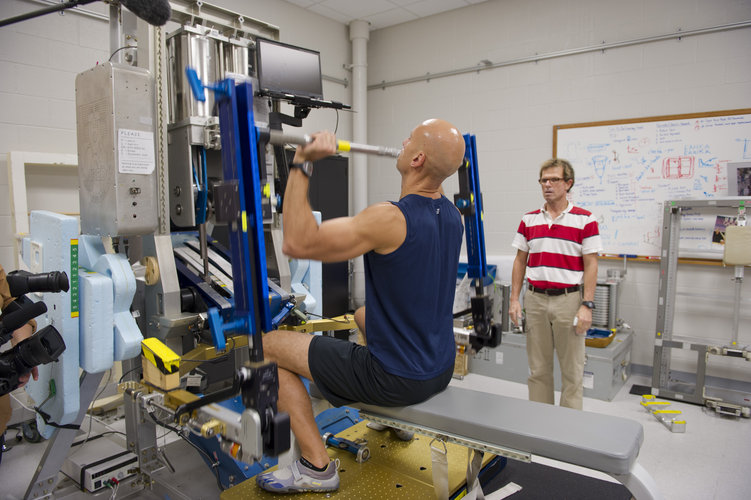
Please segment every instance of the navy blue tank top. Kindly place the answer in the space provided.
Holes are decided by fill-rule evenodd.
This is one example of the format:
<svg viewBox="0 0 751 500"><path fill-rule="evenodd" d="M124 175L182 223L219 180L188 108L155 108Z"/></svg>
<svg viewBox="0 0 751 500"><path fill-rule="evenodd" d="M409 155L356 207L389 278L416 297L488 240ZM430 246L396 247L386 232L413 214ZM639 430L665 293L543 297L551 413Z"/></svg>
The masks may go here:
<svg viewBox="0 0 751 500"><path fill-rule="evenodd" d="M463 227L459 210L444 196L434 199L412 194L392 203L401 210L406 220L406 238L400 247L388 254L380 254L370 250L364 257L366 284L366 335L368 348L387 372L402 377L419 380L426 380L442 374L453 365L455 356L452 313L458 263L462 241Z"/></svg>

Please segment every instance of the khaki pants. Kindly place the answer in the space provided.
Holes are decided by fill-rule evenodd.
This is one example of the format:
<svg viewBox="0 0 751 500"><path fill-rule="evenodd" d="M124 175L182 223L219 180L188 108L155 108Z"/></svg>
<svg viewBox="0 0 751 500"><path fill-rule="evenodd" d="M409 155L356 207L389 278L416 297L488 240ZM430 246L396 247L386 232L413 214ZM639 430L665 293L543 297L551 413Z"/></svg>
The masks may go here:
<svg viewBox="0 0 751 500"><path fill-rule="evenodd" d="M553 354L555 349L560 364L562 381L560 405L576 409L582 409L584 360L585 354L585 335L576 335L573 321L581 302L581 291L555 296L551 296L531 291L525 294L524 304L528 329L527 338L527 349L530 374L528 381L529 399L533 401L554 404L554 361Z"/></svg>
<svg viewBox="0 0 751 500"><path fill-rule="evenodd" d="M12 411L10 399L10 394L6 394L0 397L0 435L5 432L7 425L10 420L12 416Z"/></svg>

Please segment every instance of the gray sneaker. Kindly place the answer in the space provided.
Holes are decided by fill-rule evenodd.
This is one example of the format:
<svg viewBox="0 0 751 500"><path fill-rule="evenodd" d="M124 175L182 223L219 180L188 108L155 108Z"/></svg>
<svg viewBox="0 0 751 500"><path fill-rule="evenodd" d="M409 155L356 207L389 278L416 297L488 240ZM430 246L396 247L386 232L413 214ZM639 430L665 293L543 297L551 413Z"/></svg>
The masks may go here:
<svg viewBox="0 0 751 500"><path fill-rule="evenodd" d="M392 430L399 439L403 441L409 441L413 439L414 435L414 433L410 431L405 430L396 428L391 428Z"/></svg>
<svg viewBox="0 0 751 500"><path fill-rule="evenodd" d="M370 421L365 426L376 431L382 431L387 429L391 429L400 440L404 441L408 441L412 440L414 436L413 432L400 429L393 427L389 427L385 425Z"/></svg>
<svg viewBox="0 0 751 500"><path fill-rule="evenodd" d="M376 422L371 421L367 421L369 422L365 426L376 431L382 431L387 429L387 426Z"/></svg>
<svg viewBox="0 0 751 500"><path fill-rule="evenodd" d="M325 470L320 472L311 469L301 464L299 460L293 462L290 466L270 472L259 474L256 478L257 485L267 491L278 493L292 493L312 491L317 492L336 491L339 486L338 470L340 462L336 459L331 461Z"/></svg>

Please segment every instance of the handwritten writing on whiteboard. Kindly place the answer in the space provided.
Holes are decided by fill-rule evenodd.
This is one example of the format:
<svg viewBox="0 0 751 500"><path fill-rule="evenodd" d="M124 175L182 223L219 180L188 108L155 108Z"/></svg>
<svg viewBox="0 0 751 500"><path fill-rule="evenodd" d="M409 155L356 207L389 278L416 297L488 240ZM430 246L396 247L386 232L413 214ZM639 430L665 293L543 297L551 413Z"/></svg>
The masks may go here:
<svg viewBox="0 0 751 500"><path fill-rule="evenodd" d="M656 256L660 254L663 205L665 200L695 199L728 196L727 163L751 159L751 109L732 114L708 113L694 116L684 115L670 119L648 118L637 121L555 126L556 156L570 160L575 170L577 179L569 197L575 204L591 211L598 218L605 253ZM698 250L712 247L711 232L698 231L695 225L689 225L681 234L681 247Z"/></svg>

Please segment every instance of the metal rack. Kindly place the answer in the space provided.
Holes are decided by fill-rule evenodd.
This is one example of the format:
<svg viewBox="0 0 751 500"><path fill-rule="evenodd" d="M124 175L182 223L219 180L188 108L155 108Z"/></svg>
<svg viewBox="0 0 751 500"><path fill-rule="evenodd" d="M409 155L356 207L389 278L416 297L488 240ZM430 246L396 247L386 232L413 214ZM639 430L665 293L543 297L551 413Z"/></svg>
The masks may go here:
<svg viewBox="0 0 751 500"><path fill-rule="evenodd" d="M664 206L658 301L653 367L652 394L660 397L704 405L714 409L719 413L737 416L751 417L751 409L748 404L751 396L741 391L705 386L708 359L712 355L742 358L751 362L751 351L738 346L738 316L740 297L740 287L743 277L743 266L736 266L735 281L734 331L729 342L723 345L717 345L717 341L674 336L673 325L675 306L681 216L684 209L736 210L739 215L745 216L745 205L751 202L751 198L738 197L719 199L665 201ZM697 352L697 368L695 384L670 379L670 369L672 349L681 349Z"/></svg>

